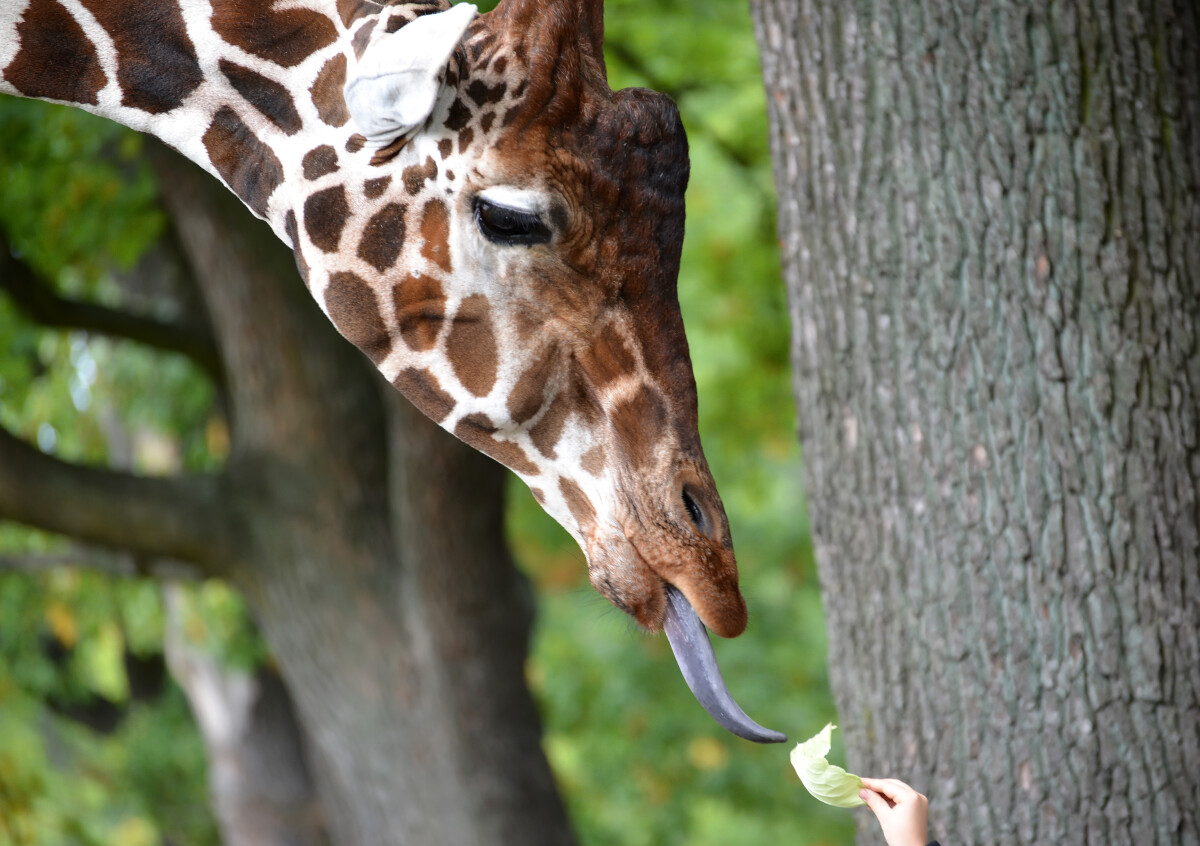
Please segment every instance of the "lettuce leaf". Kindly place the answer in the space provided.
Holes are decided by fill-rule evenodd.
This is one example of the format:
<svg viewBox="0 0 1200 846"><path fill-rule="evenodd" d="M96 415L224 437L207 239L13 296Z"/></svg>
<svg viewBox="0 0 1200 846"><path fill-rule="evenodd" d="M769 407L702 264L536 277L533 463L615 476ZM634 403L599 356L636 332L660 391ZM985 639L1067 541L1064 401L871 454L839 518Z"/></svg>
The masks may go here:
<svg viewBox="0 0 1200 846"><path fill-rule="evenodd" d="M862 787L861 777L846 772L843 768L829 764L825 757L830 752L832 731L836 726L828 723L823 729L807 741L797 744L790 754L790 760L806 789L817 799L827 804L839 807L850 808L865 804L857 793Z"/></svg>

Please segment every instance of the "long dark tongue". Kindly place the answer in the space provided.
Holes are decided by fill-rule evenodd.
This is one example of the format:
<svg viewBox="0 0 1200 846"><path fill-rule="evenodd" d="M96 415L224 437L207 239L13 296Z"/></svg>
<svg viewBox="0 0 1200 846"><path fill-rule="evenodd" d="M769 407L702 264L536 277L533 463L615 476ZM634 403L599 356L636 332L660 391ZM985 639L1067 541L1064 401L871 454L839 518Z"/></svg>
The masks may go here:
<svg viewBox="0 0 1200 846"><path fill-rule="evenodd" d="M785 734L764 728L749 718L731 696L721 674L706 630L686 597L673 586L667 585L667 605L664 628L678 665L687 684L701 705L717 723L739 737L759 743L778 743L787 741Z"/></svg>

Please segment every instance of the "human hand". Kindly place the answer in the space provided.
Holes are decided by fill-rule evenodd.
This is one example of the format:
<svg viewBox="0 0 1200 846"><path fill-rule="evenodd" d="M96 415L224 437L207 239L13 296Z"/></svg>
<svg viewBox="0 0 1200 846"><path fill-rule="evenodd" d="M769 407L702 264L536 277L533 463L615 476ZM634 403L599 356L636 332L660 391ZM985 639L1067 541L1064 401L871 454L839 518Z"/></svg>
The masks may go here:
<svg viewBox="0 0 1200 846"><path fill-rule="evenodd" d="M861 781L864 789L860 790L859 795L878 819L888 846L925 846L928 820L928 799L908 785L896 779L876 779L863 777Z"/></svg>

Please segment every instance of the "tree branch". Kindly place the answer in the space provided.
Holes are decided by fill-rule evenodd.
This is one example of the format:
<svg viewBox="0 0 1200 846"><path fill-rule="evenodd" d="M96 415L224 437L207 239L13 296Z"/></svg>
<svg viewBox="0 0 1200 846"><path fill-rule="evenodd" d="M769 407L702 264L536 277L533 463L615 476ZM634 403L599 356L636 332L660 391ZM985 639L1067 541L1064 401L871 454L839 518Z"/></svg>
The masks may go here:
<svg viewBox="0 0 1200 846"><path fill-rule="evenodd" d="M158 349L180 353L197 363L219 383L223 383L224 377L220 356L212 336L193 326L177 321L165 322L94 304L72 300L58 296L27 264L12 254L4 234L0 231L0 285L31 318L44 326L82 329L114 337L136 341Z"/></svg>
<svg viewBox="0 0 1200 846"><path fill-rule="evenodd" d="M172 558L192 563L207 574L220 574L237 555L240 524L235 513L225 504L229 499L223 489L223 476L145 477L68 463L40 452L0 427L0 517L83 541L152 557Z"/></svg>
<svg viewBox="0 0 1200 846"><path fill-rule="evenodd" d="M73 552L13 554L0 555L0 571L37 573L64 567L82 566L112 576L129 576L138 575L138 570L129 556L97 551L96 553L81 556Z"/></svg>
<svg viewBox="0 0 1200 846"><path fill-rule="evenodd" d="M0 571L38 573L64 567L84 568L115 577L146 576L174 581L194 581L199 575L197 569L188 563L172 559L147 557L126 552L118 552L101 547L75 543L68 551L53 553L21 553L0 555Z"/></svg>

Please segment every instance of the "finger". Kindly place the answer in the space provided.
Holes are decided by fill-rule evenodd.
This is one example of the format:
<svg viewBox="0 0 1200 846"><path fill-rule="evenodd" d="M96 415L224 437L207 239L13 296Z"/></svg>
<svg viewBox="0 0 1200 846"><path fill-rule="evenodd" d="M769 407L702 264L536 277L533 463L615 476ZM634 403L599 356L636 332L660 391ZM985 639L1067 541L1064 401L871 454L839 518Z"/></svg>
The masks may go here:
<svg viewBox="0 0 1200 846"><path fill-rule="evenodd" d="M859 791L859 795L863 800L871 811L878 817L890 807L886 798L872 789L864 788Z"/></svg>
<svg viewBox="0 0 1200 846"><path fill-rule="evenodd" d="M909 785L897 779L892 778L880 779L873 779L862 778L864 785L877 792L887 796L893 804L899 804L910 801L920 795Z"/></svg>
<svg viewBox="0 0 1200 846"><path fill-rule="evenodd" d="M891 798L902 793L906 790L912 790L908 785L894 778L869 778L863 777L862 782L866 787Z"/></svg>

